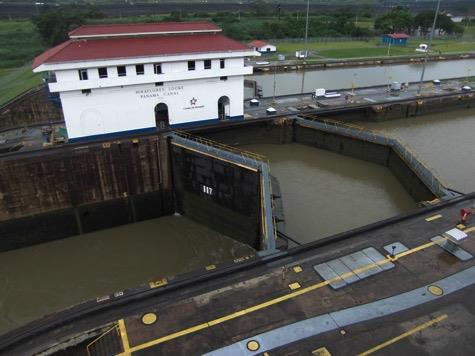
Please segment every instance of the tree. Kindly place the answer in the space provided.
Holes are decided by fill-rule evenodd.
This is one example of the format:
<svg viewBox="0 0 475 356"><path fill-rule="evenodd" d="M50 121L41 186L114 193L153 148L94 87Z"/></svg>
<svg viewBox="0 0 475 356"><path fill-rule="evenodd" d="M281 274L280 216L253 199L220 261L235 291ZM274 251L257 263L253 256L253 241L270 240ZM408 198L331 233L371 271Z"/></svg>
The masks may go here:
<svg viewBox="0 0 475 356"><path fill-rule="evenodd" d="M444 34L462 34L464 30L463 26L455 23L445 14L440 13L437 15L436 30L439 35ZM435 11L428 10L418 13L414 19L414 27L419 29L422 35L426 35L430 33L432 27L433 21L435 15Z"/></svg>
<svg viewBox="0 0 475 356"><path fill-rule="evenodd" d="M69 38L67 33L83 24L87 18L100 18L104 16L96 7L90 5L80 9L74 6L59 10L46 7L41 9L40 14L32 18L32 22L36 27L44 43L49 46L53 46Z"/></svg>
<svg viewBox="0 0 475 356"><path fill-rule="evenodd" d="M404 32L411 33L413 28L414 19L412 15L409 10L399 7L375 19L375 29L385 32L393 33L398 32Z"/></svg>
<svg viewBox="0 0 475 356"><path fill-rule="evenodd" d="M255 15L260 17L269 15L271 12L271 10L269 4L264 0L254 0L252 3L252 8Z"/></svg>

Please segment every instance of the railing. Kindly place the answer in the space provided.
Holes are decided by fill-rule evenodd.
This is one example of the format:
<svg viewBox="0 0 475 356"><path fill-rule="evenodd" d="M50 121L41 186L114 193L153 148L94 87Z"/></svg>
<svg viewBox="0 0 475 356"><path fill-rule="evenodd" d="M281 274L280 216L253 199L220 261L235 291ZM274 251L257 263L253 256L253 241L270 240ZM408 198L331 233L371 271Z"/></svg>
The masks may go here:
<svg viewBox="0 0 475 356"><path fill-rule="evenodd" d="M118 324L114 324L112 327L103 333L98 337L88 344L86 348L88 356L92 356L101 355L101 351L105 351L105 355L121 353L123 350L121 343L120 345L121 349L114 353L114 350L109 349L101 350L102 343L108 336L117 337L117 340L120 340L120 332Z"/></svg>
<svg viewBox="0 0 475 356"><path fill-rule="evenodd" d="M214 141L213 140L193 135L183 131L179 130L175 130L174 133L177 136L199 143L208 147L226 151L241 157L246 161L259 162L263 162L268 163L268 159L263 155L258 154L231 146Z"/></svg>
<svg viewBox="0 0 475 356"><path fill-rule="evenodd" d="M432 168L428 168L429 166L425 163L411 150L398 139L376 130L372 130L356 125L344 123L336 120L326 119L320 119L312 115L304 115L305 119L297 118L299 124L303 126L310 125L311 128L316 128L324 131L337 133L342 135L391 147L399 156L436 196L441 197L452 197L457 195L446 187L448 186L442 183L441 179L437 177Z"/></svg>

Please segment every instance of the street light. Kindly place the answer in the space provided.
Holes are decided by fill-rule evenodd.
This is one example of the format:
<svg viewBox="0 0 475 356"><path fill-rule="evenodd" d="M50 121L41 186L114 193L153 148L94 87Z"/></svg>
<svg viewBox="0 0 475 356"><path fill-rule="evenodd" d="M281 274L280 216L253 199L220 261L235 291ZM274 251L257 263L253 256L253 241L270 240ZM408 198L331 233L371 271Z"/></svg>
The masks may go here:
<svg viewBox="0 0 475 356"><path fill-rule="evenodd" d="M308 59L308 31L309 11L309 0L307 0L306 22L305 35L304 55L305 60L307 57ZM301 85L301 92L302 94L304 90L305 72L305 67L303 70Z"/></svg>
<svg viewBox="0 0 475 356"><path fill-rule="evenodd" d="M305 53L305 58L309 57L308 56L307 54L308 52L308 31L309 13L309 0L307 0L306 20L305 38L305 49L304 47Z"/></svg>
<svg viewBox="0 0 475 356"><path fill-rule="evenodd" d="M438 0L436 9L430 34L427 51L425 53L420 81L417 93L417 95L420 95L422 88L425 72L426 65L429 51L432 45L432 41L435 30L436 23L440 6L440 1L442 0Z"/></svg>

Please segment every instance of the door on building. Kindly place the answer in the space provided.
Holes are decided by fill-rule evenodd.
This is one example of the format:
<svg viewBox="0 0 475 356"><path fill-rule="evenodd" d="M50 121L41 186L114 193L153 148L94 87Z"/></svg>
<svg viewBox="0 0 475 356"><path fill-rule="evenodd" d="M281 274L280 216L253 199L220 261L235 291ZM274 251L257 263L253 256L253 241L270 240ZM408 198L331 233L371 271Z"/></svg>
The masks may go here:
<svg viewBox="0 0 475 356"><path fill-rule="evenodd" d="M155 116L156 126L158 130L162 130L168 128L169 126L169 120L168 107L165 103L160 103L155 106Z"/></svg>
<svg viewBox="0 0 475 356"><path fill-rule="evenodd" d="M226 120L230 118L230 101L228 97L227 96L223 96L219 98L218 103L218 116L219 120Z"/></svg>

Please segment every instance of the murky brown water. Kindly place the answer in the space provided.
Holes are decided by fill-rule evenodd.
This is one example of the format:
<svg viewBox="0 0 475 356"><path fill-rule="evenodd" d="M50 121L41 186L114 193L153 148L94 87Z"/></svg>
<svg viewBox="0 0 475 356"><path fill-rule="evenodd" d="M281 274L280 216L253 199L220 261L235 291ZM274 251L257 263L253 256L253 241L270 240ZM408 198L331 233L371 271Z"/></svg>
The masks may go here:
<svg viewBox="0 0 475 356"><path fill-rule="evenodd" d="M394 120L380 123L372 123L360 122L359 125L383 131L398 138L415 152L419 158L427 164L448 187L467 193L475 191L475 109L452 111L434 115L421 116L414 118Z"/></svg>
<svg viewBox="0 0 475 356"><path fill-rule="evenodd" d="M170 216L92 233L3 253L0 256L0 334L45 315L92 298L139 285L144 282L197 269L207 265L233 259L241 256L253 254L253 250L248 247L181 216Z"/></svg>
<svg viewBox="0 0 475 356"><path fill-rule="evenodd" d="M263 154L269 158L271 166L271 174L277 177L281 188L286 222L285 231L288 235L303 243L309 242L415 209L417 205L388 169L382 166L299 144L274 145L270 144L244 145L243 149Z"/></svg>
<svg viewBox="0 0 475 356"><path fill-rule="evenodd" d="M150 280L187 271L252 253L251 249L183 217L170 216L8 252L0 254L0 334L34 319L88 299L137 285ZM242 148L267 155L271 162L271 171L280 181L286 218L286 233L304 243L415 209L415 203L387 168L378 165L298 144L282 145L250 145ZM398 137L406 144L451 187L464 192L475 191L475 146L472 141L475 134L475 110L464 110L435 115L377 123L359 123L370 128L382 130Z"/></svg>

